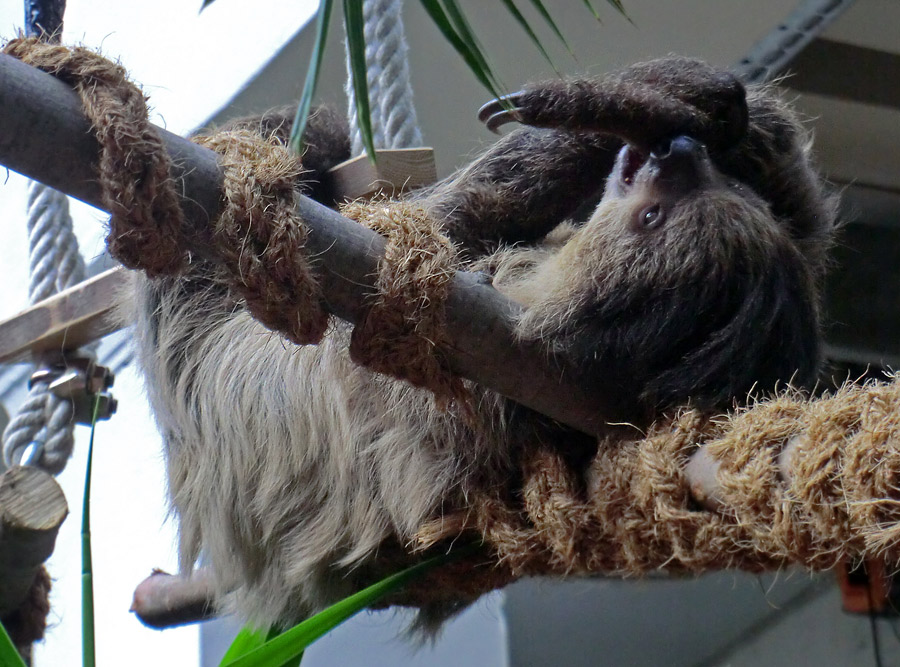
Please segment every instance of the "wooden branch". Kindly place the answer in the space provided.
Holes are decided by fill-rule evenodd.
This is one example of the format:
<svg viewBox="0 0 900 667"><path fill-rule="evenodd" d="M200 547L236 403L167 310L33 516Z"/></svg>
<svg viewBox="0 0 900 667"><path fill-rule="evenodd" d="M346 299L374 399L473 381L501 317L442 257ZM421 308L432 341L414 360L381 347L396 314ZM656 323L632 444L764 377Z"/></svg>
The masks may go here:
<svg viewBox="0 0 900 667"><path fill-rule="evenodd" d="M19 607L28 593L39 567L52 553L59 528L68 513L67 503L60 487L51 475L35 467L27 466L17 466L7 470L0 478L0 618Z"/></svg>
<svg viewBox="0 0 900 667"><path fill-rule="evenodd" d="M446 353L453 370L518 402L586 433L597 433L605 429L604 415L611 414L612 397L602 394L600 386L582 387L577 380L578 371L552 355L538 343L523 344L514 337L514 321L522 309L475 275L460 272L455 276L447 304L447 330L451 343ZM65 84L6 55L0 57L0 163L95 206L102 205L95 167L98 149L75 93ZM305 197L296 211L309 227L308 249L331 313L351 322L358 322L372 293L377 264L384 251L384 238ZM192 252L216 260L210 239L210 221L219 213L222 176L215 153L159 128L173 162L173 178L182 197Z"/></svg>
<svg viewBox="0 0 900 667"><path fill-rule="evenodd" d="M172 575L157 569L135 589L131 609L146 626L161 629L202 621L216 616L211 573L207 570L202 568L194 571L190 576Z"/></svg>
<svg viewBox="0 0 900 667"><path fill-rule="evenodd" d="M117 267L91 278L34 305L0 323L0 363L23 361L45 352L75 349L120 329L120 322L111 316L116 303L115 294L126 285L126 269ZM332 190L341 199L352 200L370 197L379 192L392 195L433 182L436 178L433 149L428 148L376 150L378 163L374 165L364 156L347 161L329 170L328 174L332 181Z"/></svg>

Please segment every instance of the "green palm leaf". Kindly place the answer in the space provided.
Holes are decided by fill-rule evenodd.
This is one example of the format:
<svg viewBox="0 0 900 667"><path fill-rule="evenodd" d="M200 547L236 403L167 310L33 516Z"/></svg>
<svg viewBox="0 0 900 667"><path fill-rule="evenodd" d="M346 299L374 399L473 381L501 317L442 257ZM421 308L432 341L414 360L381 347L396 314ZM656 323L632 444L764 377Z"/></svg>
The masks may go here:
<svg viewBox="0 0 900 667"><path fill-rule="evenodd" d="M503 97L504 87L492 68L468 21L455 0L419 0L434 23L463 60L478 81L495 97ZM368 154L374 160L374 141L372 132L365 61L365 45L362 0L343 0L351 76L357 108L357 117L361 138ZM320 0L315 41L300 102L295 116L290 143L295 152L302 152L301 139L318 81L327 38L328 27L334 0ZM512 0L502 0L503 4L545 59L556 69L550 57L531 26ZM529 0L535 9L570 53L571 49L558 26L541 0ZM610 5L628 19L621 0L606 0ZM601 18L590 0L582 0L596 20ZM212 4L216 0L202 0L201 11Z"/></svg>
<svg viewBox="0 0 900 667"><path fill-rule="evenodd" d="M0 665L7 667L26 667L26 664L17 651L4 626L0 622Z"/></svg>
<svg viewBox="0 0 900 667"><path fill-rule="evenodd" d="M431 558L388 577L350 596L260 645L252 643L259 637L239 636L240 641L253 648L248 653L221 663L221 667L268 667L298 660L308 646L341 623L388 595L400 589L414 579L433 569L458 558L475 553L478 545L472 545ZM230 649L227 655L234 655Z"/></svg>
<svg viewBox="0 0 900 667"><path fill-rule="evenodd" d="M317 18L316 37L300 101L294 119L290 140L290 144L297 154L303 153L302 138L317 85L322 64L330 19L333 7L333 0L320 0ZM215 0L205 0L210 3Z"/></svg>

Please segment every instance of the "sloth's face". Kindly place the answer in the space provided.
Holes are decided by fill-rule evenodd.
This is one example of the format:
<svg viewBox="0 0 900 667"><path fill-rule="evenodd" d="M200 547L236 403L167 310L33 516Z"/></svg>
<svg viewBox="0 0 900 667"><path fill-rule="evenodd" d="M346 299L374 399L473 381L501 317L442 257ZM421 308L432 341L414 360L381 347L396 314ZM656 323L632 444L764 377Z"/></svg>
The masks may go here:
<svg viewBox="0 0 900 667"><path fill-rule="evenodd" d="M777 226L767 203L750 188L719 171L704 144L689 136L679 135L649 151L627 144L620 151L608 180L603 198L595 214L595 222L631 237L633 242L643 245L648 242L685 248L702 244L701 239L716 244L725 236L759 233L766 235Z"/></svg>
<svg viewBox="0 0 900 667"><path fill-rule="evenodd" d="M619 153L613 170L608 180L604 201L629 198L634 206L630 221L632 229L636 231L652 231L663 227L672 216L676 207L681 205L687 200L694 199L725 185L724 179L714 166L704 145L690 136L681 135L661 144L648 153L631 145L624 146Z"/></svg>

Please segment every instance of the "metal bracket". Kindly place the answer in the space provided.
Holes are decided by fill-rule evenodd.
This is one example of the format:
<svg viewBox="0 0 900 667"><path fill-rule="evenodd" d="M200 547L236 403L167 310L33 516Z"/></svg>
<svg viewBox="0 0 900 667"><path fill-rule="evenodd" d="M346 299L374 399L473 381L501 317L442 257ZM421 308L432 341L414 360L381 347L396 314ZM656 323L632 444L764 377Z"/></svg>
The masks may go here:
<svg viewBox="0 0 900 667"><path fill-rule="evenodd" d="M28 384L29 388L38 383L45 383L55 396L73 401L75 421L81 424L92 425L95 405L97 404L97 420L107 420L116 412L117 402L109 392L114 382L114 375L110 369L96 363L92 357L84 356L66 356L35 371L31 376Z"/></svg>
<svg viewBox="0 0 900 667"><path fill-rule="evenodd" d="M800 52L842 14L854 4L856 0L805 0L773 31L755 44L747 55L732 68L735 73L744 83L766 83L784 70Z"/></svg>

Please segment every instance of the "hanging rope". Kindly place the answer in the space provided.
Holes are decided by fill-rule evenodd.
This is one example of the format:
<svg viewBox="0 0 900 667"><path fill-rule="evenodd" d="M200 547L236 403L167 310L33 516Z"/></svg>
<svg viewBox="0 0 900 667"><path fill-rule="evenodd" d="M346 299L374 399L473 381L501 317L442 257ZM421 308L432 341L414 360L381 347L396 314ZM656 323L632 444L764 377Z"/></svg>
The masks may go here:
<svg viewBox="0 0 900 667"><path fill-rule="evenodd" d="M408 46L405 39L402 18L402 0L365 0L363 4L366 67L371 111L371 118L375 147L388 149L417 147L423 144L422 136L418 126L407 58ZM348 73L346 92L348 97L352 147L352 155L362 155L364 149L360 133L348 57L347 61Z"/></svg>
<svg viewBox="0 0 900 667"><path fill-rule="evenodd" d="M73 231L67 196L39 183L30 181L28 189L27 224L29 243L29 300L32 304L42 300L85 279L85 266ZM53 474L61 472L71 454L74 443L74 407L70 400L58 397L50 391L48 382L36 382L30 388L28 397L3 432L3 454L6 465L24 464L36 465ZM33 36L50 35L49 40L59 42L65 2L57 1L41 3L26 2L27 32Z"/></svg>
<svg viewBox="0 0 900 667"><path fill-rule="evenodd" d="M67 196L42 184L31 181L28 191L27 227L29 238L29 301L35 303L85 279L85 268L72 227ZM22 464L36 465L56 475L63 469L74 445L73 403L50 392L46 382L37 382L30 388L28 397L5 430L3 436L4 459L7 465Z"/></svg>

